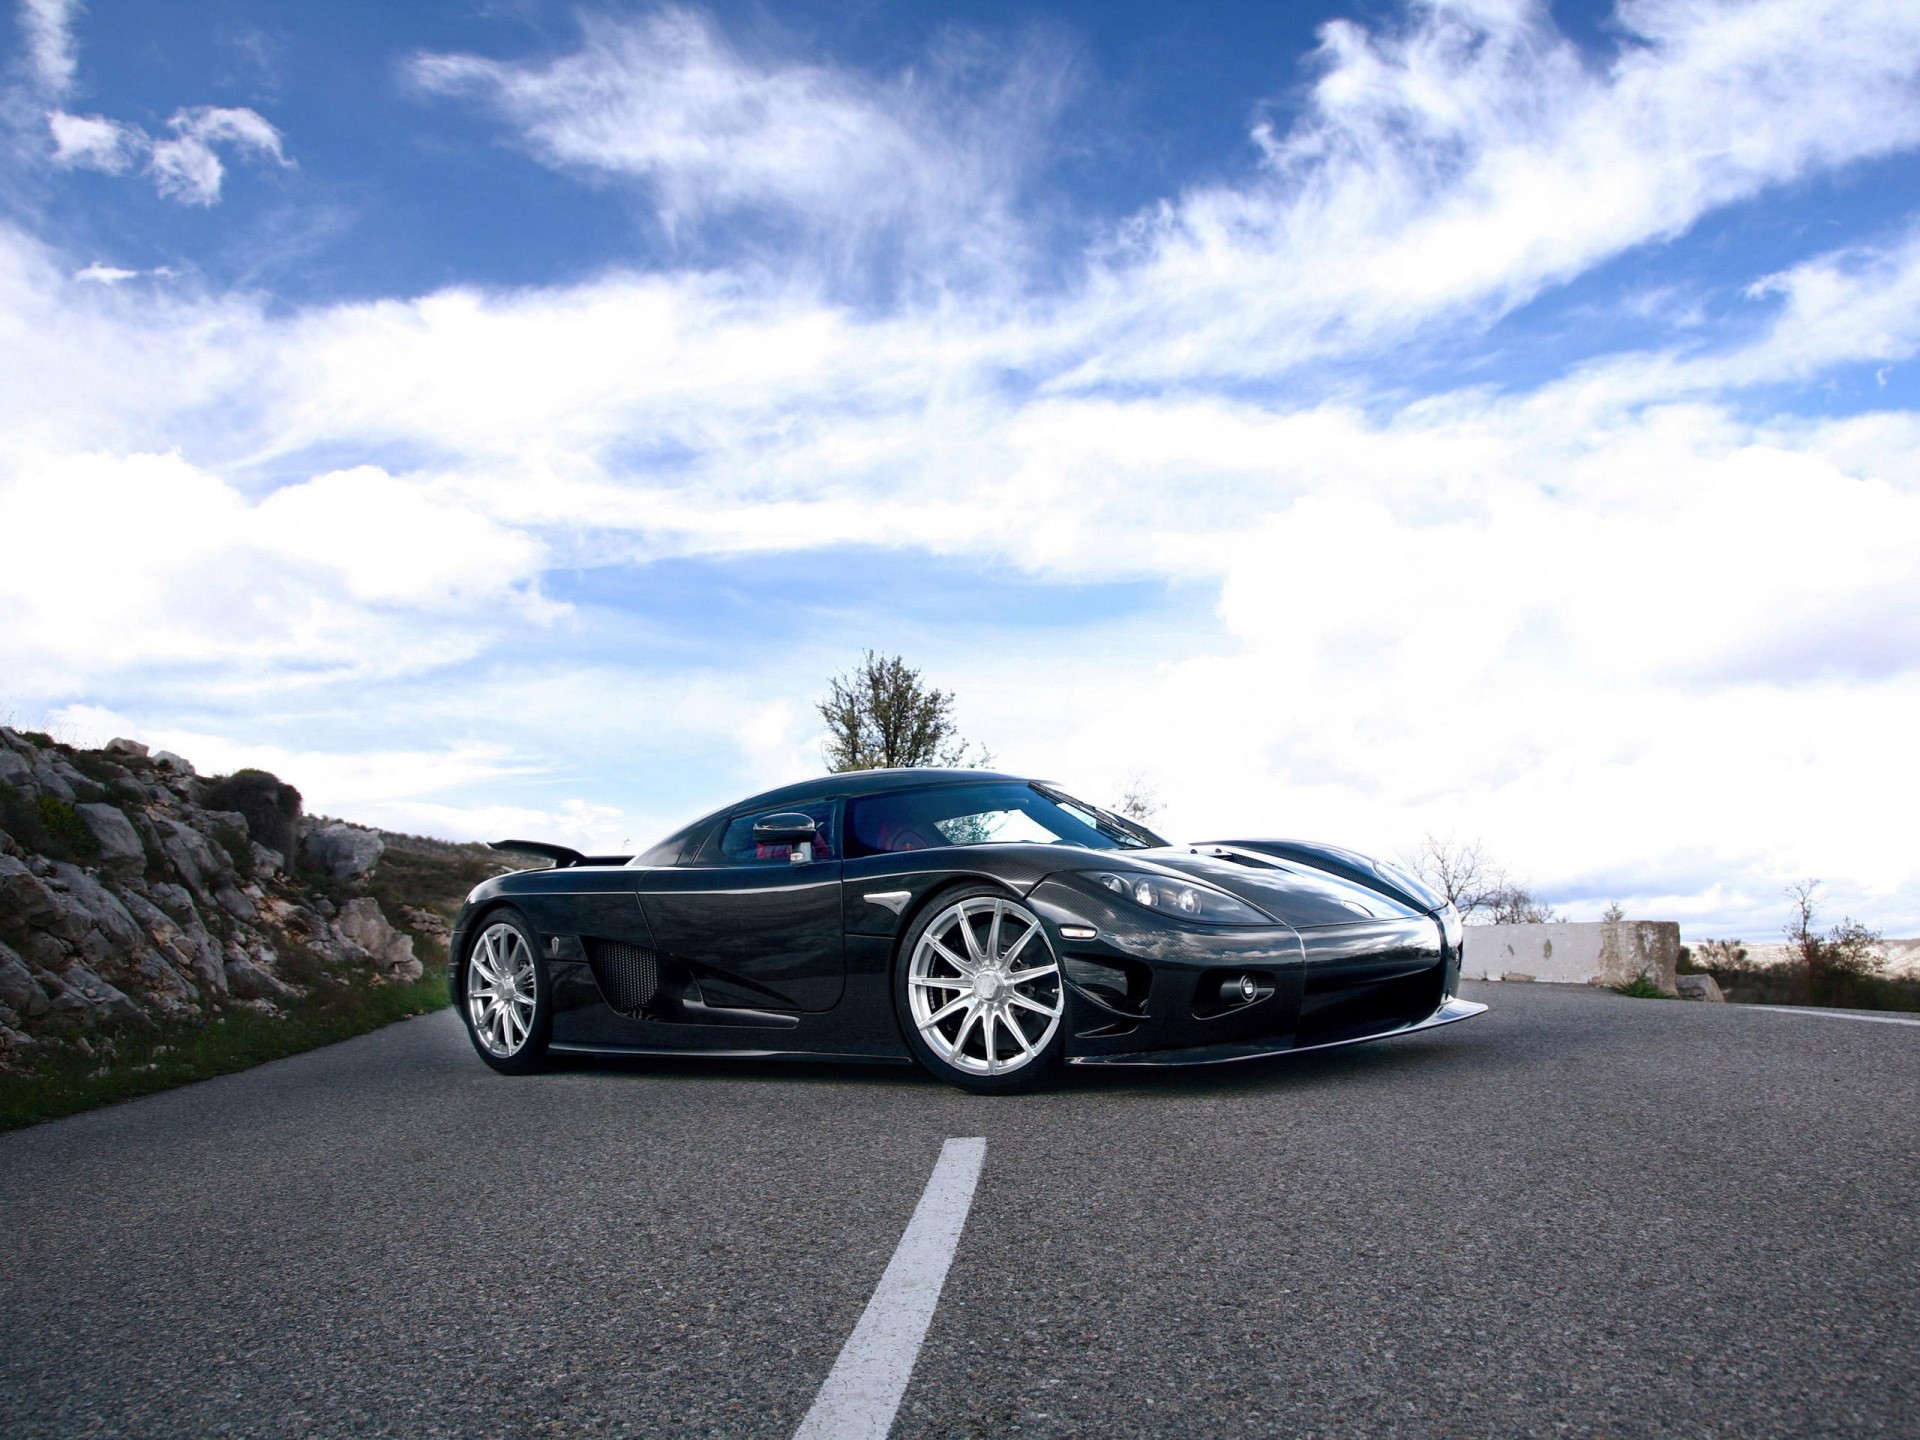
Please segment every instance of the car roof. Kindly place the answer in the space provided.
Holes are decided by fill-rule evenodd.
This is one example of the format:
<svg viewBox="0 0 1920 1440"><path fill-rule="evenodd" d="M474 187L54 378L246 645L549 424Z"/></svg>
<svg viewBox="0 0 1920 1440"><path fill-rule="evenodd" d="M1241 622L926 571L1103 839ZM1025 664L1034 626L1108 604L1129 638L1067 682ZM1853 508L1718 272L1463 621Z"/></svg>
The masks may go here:
<svg viewBox="0 0 1920 1440"><path fill-rule="evenodd" d="M1031 783L1023 777L988 770L923 767L906 767L833 773L790 784L752 796L726 807L729 812L775 806L786 802L817 798L860 797L939 784L987 781L1012 781L1018 783Z"/></svg>

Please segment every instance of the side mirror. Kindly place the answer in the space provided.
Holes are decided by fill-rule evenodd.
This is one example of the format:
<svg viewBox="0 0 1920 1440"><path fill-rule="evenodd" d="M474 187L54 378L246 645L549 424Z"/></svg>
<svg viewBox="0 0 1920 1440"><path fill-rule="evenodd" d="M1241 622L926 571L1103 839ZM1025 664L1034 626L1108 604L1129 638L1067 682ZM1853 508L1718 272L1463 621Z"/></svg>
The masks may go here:
<svg viewBox="0 0 1920 1440"><path fill-rule="evenodd" d="M765 817L753 824L752 835L756 845L793 845L810 844L817 838L818 824L811 816L796 812L786 812Z"/></svg>

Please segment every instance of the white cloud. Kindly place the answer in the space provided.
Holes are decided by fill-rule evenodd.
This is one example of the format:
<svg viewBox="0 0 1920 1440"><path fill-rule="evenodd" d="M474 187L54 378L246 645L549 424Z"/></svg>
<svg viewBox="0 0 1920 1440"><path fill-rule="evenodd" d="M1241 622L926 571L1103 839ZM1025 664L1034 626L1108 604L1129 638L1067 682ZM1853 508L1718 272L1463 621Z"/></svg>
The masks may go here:
<svg viewBox="0 0 1920 1440"><path fill-rule="evenodd" d="M549 624L560 612L537 591L541 549L533 538L463 510L429 478L398 479L370 467L326 474L276 491L258 503L176 454L27 454L8 455L0 479L0 503L21 535L54 535L84 522L86 563L82 584L66 545L24 546L0 575L0 597L12 618L3 650L15 684L49 692L73 685L83 676L174 666L214 672L209 688L228 693L415 673L476 655L502 626Z"/></svg>
<svg viewBox="0 0 1920 1440"><path fill-rule="evenodd" d="M108 265L102 262L94 262L75 272L73 277L76 281L91 282L109 285L118 284L137 277L141 272Z"/></svg>
<svg viewBox="0 0 1920 1440"><path fill-rule="evenodd" d="M1553 27L1545 6L1525 0L1414 6L1402 24L1370 30L1348 20L1323 26L1318 76L1296 120L1255 129L1265 166L1258 180L1201 187L1140 217L1109 263L1116 274L1087 323L1090 353L1077 379L1268 373L1305 359L1386 342L1449 314L1481 322L1629 247L1682 234L1705 213L1814 172L1906 148L1920 138L1920 12L1903 0L1768 0L1747 4L1677 0L1623 5L1616 15L1625 34L1616 59L1599 68Z"/></svg>
<svg viewBox="0 0 1920 1440"><path fill-rule="evenodd" d="M40 93L56 99L72 89L77 67L77 52L71 31L72 23L81 8L77 0L21 0L19 17L32 77Z"/></svg>
<svg viewBox="0 0 1920 1440"><path fill-rule="evenodd" d="M167 121L171 136L155 139L139 126L96 115L77 115L58 110L47 112L47 124L55 146L50 158L57 168L93 170L116 175L126 174L141 165L161 196L189 205L210 206L219 202L226 169L215 147L225 147L247 158L289 167L279 130L251 109L201 106L178 109Z"/></svg>
<svg viewBox="0 0 1920 1440"><path fill-rule="evenodd" d="M840 67L746 54L698 11L670 7L631 19L583 16L581 48L545 61L507 62L466 54L419 54L407 71L423 92L480 98L516 127L535 156L556 167L647 182L665 222L675 229L741 211L772 212L854 248L883 237L904 245L923 262L936 251L946 264L979 273L1010 261L1020 242L1012 208L1040 137L1066 97L1070 67L1062 49L1031 35L1005 55L953 39L917 70L882 80Z"/></svg>
<svg viewBox="0 0 1920 1440"><path fill-rule="evenodd" d="M150 147L150 141L142 129L97 115L76 115L53 110L46 117L55 146L51 159L57 167L95 170L113 174L124 174L135 166Z"/></svg>
<svg viewBox="0 0 1920 1440"><path fill-rule="evenodd" d="M247 157L287 165L279 131L251 109L199 106L177 110L167 121L174 136L152 143L149 169L160 195L188 204L209 206L219 201L225 169L214 147L222 144Z"/></svg>

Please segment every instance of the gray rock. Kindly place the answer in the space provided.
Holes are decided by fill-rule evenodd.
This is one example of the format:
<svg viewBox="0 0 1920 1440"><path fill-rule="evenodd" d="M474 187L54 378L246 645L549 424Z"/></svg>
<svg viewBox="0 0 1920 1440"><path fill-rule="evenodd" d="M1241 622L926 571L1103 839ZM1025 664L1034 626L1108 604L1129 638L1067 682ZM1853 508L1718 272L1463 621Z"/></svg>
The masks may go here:
<svg viewBox="0 0 1920 1440"><path fill-rule="evenodd" d="M410 980L418 978L423 972L422 964L414 955L412 937L393 929L373 897L359 897L348 902L341 912L337 927L344 938L367 953L373 964L397 979Z"/></svg>
<svg viewBox="0 0 1920 1440"><path fill-rule="evenodd" d="M152 758L157 765L181 775L191 776L196 773L191 763L177 753L162 749L153 753Z"/></svg>
<svg viewBox="0 0 1920 1440"><path fill-rule="evenodd" d="M70 964L57 978L60 988L51 998L51 1011L83 1026L90 1027L106 1024L152 1025L151 1019L130 997L82 964Z"/></svg>
<svg viewBox="0 0 1920 1440"><path fill-rule="evenodd" d="M33 770L28 761L12 750L0 750L0 782L21 790L30 789L33 783Z"/></svg>
<svg viewBox="0 0 1920 1440"><path fill-rule="evenodd" d="M250 842L250 847L254 871L259 874L271 875L279 873L286 863L284 855L257 842Z"/></svg>
<svg viewBox="0 0 1920 1440"><path fill-rule="evenodd" d="M226 993L227 982L219 948L199 925L188 900L187 913L194 923L191 929L184 929L170 916L142 896L129 892L121 896L129 911L145 928L158 956L183 976L189 976L201 986L218 993ZM185 892L180 889L179 896L185 898Z"/></svg>
<svg viewBox="0 0 1920 1440"><path fill-rule="evenodd" d="M115 946L130 951L140 946L145 938L143 930L119 899L86 871L70 864L60 863L56 868L59 881L65 888L71 909L78 911Z"/></svg>
<svg viewBox="0 0 1920 1440"><path fill-rule="evenodd" d="M149 888L153 902L180 924L192 928L204 928L191 895L183 886L171 883L156 883Z"/></svg>
<svg viewBox="0 0 1920 1440"><path fill-rule="evenodd" d="M1682 998L1725 1004L1725 997L1714 977L1709 974L1682 974L1676 976L1676 988Z"/></svg>
<svg viewBox="0 0 1920 1440"><path fill-rule="evenodd" d="M48 762L53 770L77 796L95 787L96 783L63 759L53 758Z"/></svg>
<svg viewBox="0 0 1920 1440"><path fill-rule="evenodd" d="M20 943L20 952L31 968L39 975L56 974L66 966L74 952L71 946L43 930L37 930L27 935Z"/></svg>
<svg viewBox="0 0 1920 1440"><path fill-rule="evenodd" d="M99 843L101 863L111 866L144 867L146 854L137 831L121 810L109 803L80 804L75 809Z"/></svg>
<svg viewBox="0 0 1920 1440"><path fill-rule="evenodd" d="M44 930L55 925L64 917L65 909L45 883L23 862L11 856L0 856L0 917L10 918L28 927Z"/></svg>
<svg viewBox="0 0 1920 1440"><path fill-rule="evenodd" d="M257 919L258 913L257 908L247 895L229 881L223 881L216 886L215 897L220 907L239 920L250 922Z"/></svg>
<svg viewBox="0 0 1920 1440"><path fill-rule="evenodd" d="M163 852L196 898L211 903L217 878L226 869L205 838L191 828L165 815L154 816Z"/></svg>
<svg viewBox="0 0 1920 1440"><path fill-rule="evenodd" d="M35 783L42 792L70 802L76 798L74 790L45 757L35 760L32 769Z"/></svg>
<svg viewBox="0 0 1920 1440"><path fill-rule="evenodd" d="M140 1002L148 1012L170 1020L189 1020L203 1013L200 990L188 976L189 967L167 951L148 948L141 951L132 965L126 968L127 981L138 994Z"/></svg>
<svg viewBox="0 0 1920 1440"><path fill-rule="evenodd" d="M46 1014L50 1006L50 998L19 955L4 943L0 943L0 1002L19 1015L31 1018Z"/></svg>
<svg viewBox="0 0 1920 1440"><path fill-rule="evenodd" d="M146 757L150 752L145 744L126 738L115 738L108 741L104 748L107 753L142 757Z"/></svg>
<svg viewBox="0 0 1920 1440"><path fill-rule="evenodd" d="M321 825L306 834L301 843L302 854L308 863L331 874L337 879L350 879L364 875L373 869L384 851L384 842L372 831L336 821Z"/></svg>

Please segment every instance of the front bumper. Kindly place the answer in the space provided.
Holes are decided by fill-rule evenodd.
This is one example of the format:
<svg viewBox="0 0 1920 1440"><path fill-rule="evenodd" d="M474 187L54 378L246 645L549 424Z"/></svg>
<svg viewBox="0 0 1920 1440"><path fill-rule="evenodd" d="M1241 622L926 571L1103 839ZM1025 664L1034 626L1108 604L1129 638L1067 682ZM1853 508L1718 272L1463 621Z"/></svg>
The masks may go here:
<svg viewBox="0 0 1920 1440"><path fill-rule="evenodd" d="M1279 1047L1264 1046L1256 1042L1170 1051L1069 1056L1066 1063L1078 1065L1139 1066L1178 1066L1227 1063L1336 1048L1425 1031L1479 1015L1489 1008L1486 1004L1450 997L1428 1018L1379 1032L1338 1039Z"/></svg>

